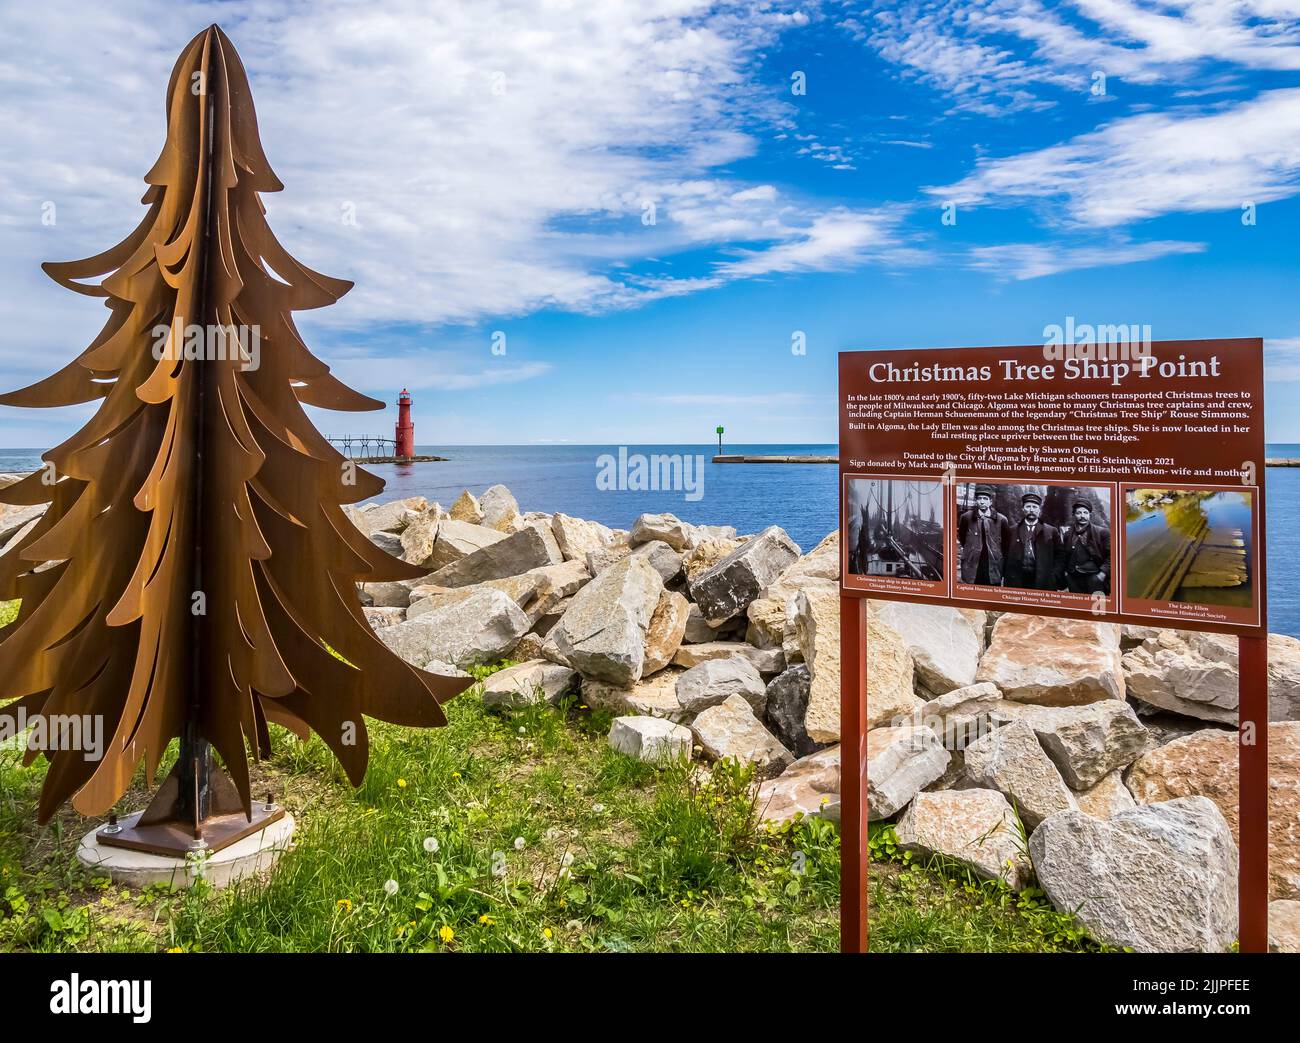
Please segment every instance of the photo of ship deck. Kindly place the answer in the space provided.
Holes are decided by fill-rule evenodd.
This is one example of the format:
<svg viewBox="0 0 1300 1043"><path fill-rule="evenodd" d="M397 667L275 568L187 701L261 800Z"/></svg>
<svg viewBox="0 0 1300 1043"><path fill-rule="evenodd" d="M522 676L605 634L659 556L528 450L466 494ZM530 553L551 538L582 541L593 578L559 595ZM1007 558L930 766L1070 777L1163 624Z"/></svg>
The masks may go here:
<svg viewBox="0 0 1300 1043"><path fill-rule="evenodd" d="M847 482L846 522L848 535L848 572L861 577L897 577L930 582L941 582L944 576L943 485L940 480L855 478Z"/></svg>
<svg viewBox="0 0 1300 1043"><path fill-rule="evenodd" d="M1134 599L1246 608L1254 599L1252 568L1253 492L1243 489L1176 489L1128 488L1125 492L1126 596Z"/></svg>

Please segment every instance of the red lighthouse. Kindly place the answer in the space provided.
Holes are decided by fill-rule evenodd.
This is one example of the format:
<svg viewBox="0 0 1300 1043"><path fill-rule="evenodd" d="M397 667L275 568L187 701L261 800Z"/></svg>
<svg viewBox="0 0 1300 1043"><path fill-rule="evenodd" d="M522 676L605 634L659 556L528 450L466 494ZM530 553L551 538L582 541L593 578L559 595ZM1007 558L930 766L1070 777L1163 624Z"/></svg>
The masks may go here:
<svg viewBox="0 0 1300 1043"><path fill-rule="evenodd" d="M410 413L411 397L408 390L403 389L399 396L398 403L399 411L395 429L395 456L399 458L408 458L414 456L414 428Z"/></svg>

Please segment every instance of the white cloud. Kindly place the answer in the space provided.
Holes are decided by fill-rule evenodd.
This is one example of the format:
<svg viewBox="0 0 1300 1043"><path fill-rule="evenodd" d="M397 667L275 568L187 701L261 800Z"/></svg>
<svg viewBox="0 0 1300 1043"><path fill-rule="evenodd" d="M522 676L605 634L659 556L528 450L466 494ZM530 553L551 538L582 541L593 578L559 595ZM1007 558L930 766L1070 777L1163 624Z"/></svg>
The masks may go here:
<svg viewBox="0 0 1300 1043"><path fill-rule="evenodd" d="M745 251L739 259L720 263L717 268L720 275L727 278L748 277L784 272L828 270L886 254L897 247L892 231L893 219L883 213L866 213L846 208L838 208L816 216L800 234L762 250Z"/></svg>
<svg viewBox="0 0 1300 1043"><path fill-rule="evenodd" d="M159 0L89 7L55 1L7 9L0 112L0 217L7 243L0 273L9 289L0 304L0 366L36 375L47 370L49 349L64 357L88 341L104 317L40 276L39 261L89 256L121 240L139 219L143 177L163 142L163 95L171 65L186 40L217 16L249 68L263 143L287 190L264 197L272 226L290 251L311 267L358 284L338 305L310 315L309 323L361 330L376 322L470 323L555 308L586 312L628 307L663 296L707 290L729 280L854 262L885 229L879 217L793 198L775 185L748 183L718 169L754 153L757 134L788 126L793 109L752 75L761 50L809 20L793 3L642 0L635 5L513 0L390 0L379 6L324 0L306 6L284 0L219 5ZM672 274L666 259L681 251L713 252L717 262L695 279ZM41 225L41 204L57 205L57 225ZM648 202L655 204L654 224L642 223Z"/></svg>
<svg viewBox="0 0 1300 1043"><path fill-rule="evenodd" d="M955 184L927 190L936 198L964 205L1016 206L1038 201L1055 222L1105 228L1169 213L1237 209L1249 201L1259 204L1286 198L1300 191L1300 88L1266 91L1251 100L1218 112L1149 112L1117 120L1058 145L1013 156L980 160L971 174Z"/></svg>
<svg viewBox="0 0 1300 1043"><path fill-rule="evenodd" d="M553 368L550 363L542 361L515 362L494 356L489 363L476 362L467 354L445 351L422 351L414 354L362 356L335 351L330 353L331 369L344 383L357 388L388 389L403 386L411 390L460 391L523 382L549 373Z"/></svg>
<svg viewBox="0 0 1300 1043"><path fill-rule="evenodd" d="M1273 338L1264 339L1264 353L1265 375L1269 383L1300 382L1300 336L1295 337Z"/></svg>
<svg viewBox="0 0 1300 1043"><path fill-rule="evenodd" d="M1114 100L1127 83L1168 86L1184 106L1160 112L1148 100L1128 95L1129 114L1056 145L1001 157L982 156L967 176L952 184L922 190L939 201L965 207L1033 207L1058 242L1008 243L971 249L972 265L1022 280L1081 268L1129 263L1206 249L1204 243L1136 242L1127 236L1096 242L1089 230L1115 228L1166 214L1230 210L1287 198L1300 190L1300 89L1267 90L1248 100L1210 106L1211 100L1244 90L1246 72L1300 70L1300 0L1074 0L1058 3L1030 0L880 0L867 15L847 0L841 28L899 68L901 76L941 92L953 109L992 115L1050 107L1068 90L1084 101ZM1101 98L1089 92L1094 86L1105 87Z"/></svg>
<svg viewBox="0 0 1300 1043"><path fill-rule="evenodd" d="M907 209L901 206L883 210L868 211L838 207L816 215L804 226L789 225L779 231L780 238L757 249L731 248L732 258L714 261L709 274L692 277L657 276L629 278L631 301L676 297L720 286L730 281L782 274L842 270L870 262L902 267L922 263L926 255L918 248L903 245L896 226ZM763 228L754 228L752 239L763 239Z"/></svg>
<svg viewBox="0 0 1300 1043"><path fill-rule="evenodd" d="M1205 252L1206 243L1173 241L1132 242L1122 241L1081 245L1064 245L1048 243L1014 243L972 248L970 252L972 267L1017 280L1026 280L1084 268L1111 267L1155 259L1172 255Z"/></svg>
<svg viewBox="0 0 1300 1043"><path fill-rule="evenodd" d="M844 29L913 78L947 95L957 108L990 114L1011 110L1043 108L1055 103L1050 89L1085 93L1092 87L1094 73L1139 84L1179 82L1203 75L1207 68L1226 65L1247 69L1300 70L1300 4L1286 0L1077 0L1056 3L1029 0L879 0L870 18L848 17L841 23Z"/></svg>

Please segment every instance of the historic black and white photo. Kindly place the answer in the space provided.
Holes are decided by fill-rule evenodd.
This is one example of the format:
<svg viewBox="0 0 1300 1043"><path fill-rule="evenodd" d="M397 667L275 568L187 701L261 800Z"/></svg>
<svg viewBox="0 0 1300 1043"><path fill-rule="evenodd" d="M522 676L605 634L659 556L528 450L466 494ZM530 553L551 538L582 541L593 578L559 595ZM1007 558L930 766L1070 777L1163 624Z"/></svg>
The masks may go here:
<svg viewBox="0 0 1300 1043"><path fill-rule="evenodd" d="M944 516L943 483L937 479L891 479L855 478L847 481L846 498L847 564L849 573L859 576L880 577L894 576L933 582L942 581L944 548L943 527Z"/></svg>
<svg viewBox="0 0 1300 1043"><path fill-rule="evenodd" d="M957 528L956 543L959 582L984 586L1090 594L1111 592L1110 496L1104 487L1035 485L1003 482L966 482L956 485Z"/></svg>

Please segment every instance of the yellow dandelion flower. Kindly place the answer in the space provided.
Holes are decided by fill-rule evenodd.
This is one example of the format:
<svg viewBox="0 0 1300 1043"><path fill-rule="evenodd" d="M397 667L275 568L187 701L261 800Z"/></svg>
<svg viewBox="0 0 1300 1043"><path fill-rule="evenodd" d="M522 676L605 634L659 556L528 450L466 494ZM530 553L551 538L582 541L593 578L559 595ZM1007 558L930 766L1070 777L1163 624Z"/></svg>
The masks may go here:
<svg viewBox="0 0 1300 1043"><path fill-rule="evenodd" d="M167 953L180 953L184 951L182 947L176 946L178 947L171 947L166 950Z"/></svg>
<svg viewBox="0 0 1300 1043"><path fill-rule="evenodd" d="M548 940L553 939L554 935L552 929L547 927L543 929L543 936Z"/></svg>
<svg viewBox="0 0 1300 1043"><path fill-rule="evenodd" d="M450 926L444 924L439 930L438 935L441 941L445 944L449 944L455 939L455 932Z"/></svg>
<svg viewBox="0 0 1300 1043"><path fill-rule="evenodd" d="M336 907L346 912L351 912L352 908L352 904L351 900L345 898L343 899L339 899L336 903Z"/></svg>
<svg viewBox="0 0 1300 1043"><path fill-rule="evenodd" d="M496 923L495 919L489 914L484 914L480 915L478 922L483 925L487 926L491 926Z"/></svg>
<svg viewBox="0 0 1300 1043"><path fill-rule="evenodd" d="M407 781L403 778L397 778L397 787L403 789L407 787Z"/></svg>

